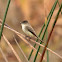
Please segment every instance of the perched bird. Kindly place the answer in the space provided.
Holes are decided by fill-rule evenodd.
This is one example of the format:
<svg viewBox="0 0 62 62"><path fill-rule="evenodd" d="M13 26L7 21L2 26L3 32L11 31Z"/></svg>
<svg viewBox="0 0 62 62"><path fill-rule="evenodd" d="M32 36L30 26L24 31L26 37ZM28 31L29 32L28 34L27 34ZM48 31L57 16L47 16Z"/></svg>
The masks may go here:
<svg viewBox="0 0 62 62"><path fill-rule="evenodd" d="M23 32L28 36L30 37L34 37L34 36L42 42L42 41L36 34L34 30L31 26L27 20L21 22L20 23L22 27Z"/></svg>

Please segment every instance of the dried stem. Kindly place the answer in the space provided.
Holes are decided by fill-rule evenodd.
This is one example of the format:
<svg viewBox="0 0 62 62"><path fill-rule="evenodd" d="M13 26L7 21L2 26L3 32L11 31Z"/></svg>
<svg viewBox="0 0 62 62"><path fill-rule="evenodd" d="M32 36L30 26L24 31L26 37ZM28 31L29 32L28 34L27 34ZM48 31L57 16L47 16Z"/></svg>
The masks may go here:
<svg viewBox="0 0 62 62"><path fill-rule="evenodd" d="M3 57L4 58L6 62L8 62L8 61L4 53L1 48L0 46L0 52L2 53Z"/></svg>
<svg viewBox="0 0 62 62"><path fill-rule="evenodd" d="M29 62L27 58L22 49L18 43L15 37L14 38L14 39L17 45L25 58L27 62Z"/></svg>
<svg viewBox="0 0 62 62"><path fill-rule="evenodd" d="M61 56L57 53L53 51L49 48L45 48L48 50L52 53L56 55L57 56L62 59L62 56ZM34 41L31 39L31 41L37 44L42 47L46 47L45 46L39 43Z"/></svg>
<svg viewBox="0 0 62 62"><path fill-rule="evenodd" d="M18 55L12 46L4 35L3 36L4 39L12 50L14 54L19 62L22 62Z"/></svg>

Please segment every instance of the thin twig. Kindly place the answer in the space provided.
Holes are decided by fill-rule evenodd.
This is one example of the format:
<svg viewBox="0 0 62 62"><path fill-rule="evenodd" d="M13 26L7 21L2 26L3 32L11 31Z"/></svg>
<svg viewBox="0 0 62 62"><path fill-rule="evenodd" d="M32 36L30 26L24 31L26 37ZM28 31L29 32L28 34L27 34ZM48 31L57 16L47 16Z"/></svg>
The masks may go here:
<svg viewBox="0 0 62 62"><path fill-rule="evenodd" d="M18 34L17 34L22 40L30 46L33 50L38 51L26 40L23 36L25 35L20 34L22 35ZM37 53L40 55L41 55L39 52ZM46 61L45 57L44 60Z"/></svg>
<svg viewBox="0 0 62 62"><path fill-rule="evenodd" d="M49 48L45 48L48 50L52 53L56 55L57 56L62 59L62 56L61 56L57 53L53 51ZM31 41L37 44L42 47L46 47L45 46L39 43L34 41L31 39Z"/></svg>
<svg viewBox="0 0 62 62"><path fill-rule="evenodd" d="M4 58L6 62L8 62L8 61L4 53L1 48L0 46L0 52L2 53L3 57Z"/></svg>
<svg viewBox="0 0 62 62"><path fill-rule="evenodd" d="M17 45L25 58L27 62L29 62L27 58L22 49L18 43L15 37L14 38L14 39Z"/></svg>
<svg viewBox="0 0 62 62"><path fill-rule="evenodd" d="M22 62L18 55L12 46L4 35L3 36L4 39L12 50L14 54L19 62Z"/></svg>
<svg viewBox="0 0 62 62"><path fill-rule="evenodd" d="M33 50L37 51L28 41L24 38L22 38L24 37L19 34L17 34L22 40L30 46ZM39 55L41 55L40 52Z"/></svg>

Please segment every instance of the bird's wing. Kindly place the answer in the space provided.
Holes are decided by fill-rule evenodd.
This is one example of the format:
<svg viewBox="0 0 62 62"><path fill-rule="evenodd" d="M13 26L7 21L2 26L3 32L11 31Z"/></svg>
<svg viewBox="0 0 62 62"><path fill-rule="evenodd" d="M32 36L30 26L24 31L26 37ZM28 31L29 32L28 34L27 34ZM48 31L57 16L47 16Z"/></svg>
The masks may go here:
<svg viewBox="0 0 62 62"><path fill-rule="evenodd" d="M31 26L26 26L26 30L27 30L33 34L33 35L37 37L37 36L34 30Z"/></svg>
<svg viewBox="0 0 62 62"><path fill-rule="evenodd" d="M28 30L30 32L42 42L43 42L36 34L34 30L31 26L26 26L26 30Z"/></svg>

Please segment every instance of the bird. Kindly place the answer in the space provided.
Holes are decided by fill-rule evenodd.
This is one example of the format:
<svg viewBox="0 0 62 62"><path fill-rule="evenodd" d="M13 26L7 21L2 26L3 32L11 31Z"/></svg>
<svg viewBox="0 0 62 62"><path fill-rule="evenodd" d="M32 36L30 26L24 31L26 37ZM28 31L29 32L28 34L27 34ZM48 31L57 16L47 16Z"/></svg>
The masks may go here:
<svg viewBox="0 0 62 62"><path fill-rule="evenodd" d="M36 34L34 30L30 24L27 20L25 20L21 22L20 23L22 27L23 32L29 37L35 37L41 41L42 42L43 42Z"/></svg>

